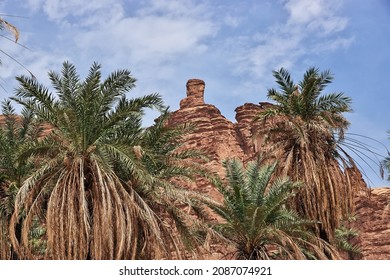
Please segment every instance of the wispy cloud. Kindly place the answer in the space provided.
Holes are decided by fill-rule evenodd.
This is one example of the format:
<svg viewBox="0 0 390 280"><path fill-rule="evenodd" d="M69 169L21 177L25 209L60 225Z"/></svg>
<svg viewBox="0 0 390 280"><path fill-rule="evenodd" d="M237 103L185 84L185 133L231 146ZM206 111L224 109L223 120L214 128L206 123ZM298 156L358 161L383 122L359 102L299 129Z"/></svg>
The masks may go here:
<svg viewBox="0 0 390 280"><path fill-rule="evenodd" d="M41 47L37 47L36 37L27 37L23 34L24 43L29 46L33 46L34 51L22 51L14 46L10 46L10 52L38 77L41 82L48 85L47 72L51 70L59 70L63 61L68 60L76 64L81 75L87 71L90 64L95 60L103 64L103 71L110 71L120 68L130 68L138 80L135 94L144 94L157 91L162 93L168 104L178 104L182 96L173 93L185 93L185 84L189 71L183 69L187 64L189 69L194 65L202 64L201 70L207 68L208 61L203 61L198 58L203 54L210 51L209 43L217 34L219 25L213 18L208 5L194 0L155 0L151 1L115 0L99 0L95 1L73 0L66 1L60 0L26 0L24 7L30 13L30 17L41 20L44 30L34 30L35 34L47 34L43 38L48 43L39 42ZM0 69L0 75L5 79L24 73L17 64L10 63ZM10 89L17 83L9 84Z"/></svg>
<svg viewBox="0 0 390 280"><path fill-rule="evenodd" d="M15 85L14 77L16 76L23 75L30 76L29 72L30 72L43 83L47 85L50 83L46 73L50 70L57 70L61 62L68 58L60 53L56 53L48 52L42 50L28 51L20 51L17 45L10 44L4 44L2 50L6 52L12 59L3 55L2 54L1 58L3 62L0 68L0 76L4 81L7 80L10 85Z"/></svg>
<svg viewBox="0 0 390 280"><path fill-rule="evenodd" d="M229 14L227 14L224 18L224 22L227 26L234 27L238 27L240 23L240 19L239 17L235 17Z"/></svg>
<svg viewBox="0 0 390 280"><path fill-rule="evenodd" d="M200 52L208 47L202 43L203 39L213 34L213 26L211 22L204 22L191 18L172 19L165 17L153 15L139 17L129 17L123 18L116 22L103 28L96 30L92 30L76 34L75 38L75 42L80 49L93 49L108 52L118 52L129 59L134 62L149 62L147 61L163 62L170 58L170 56L177 55L187 52Z"/></svg>
<svg viewBox="0 0 390 280"><path fill-rule="evenodd" d="M119 17L123 15L123 9L120 1L112 0L96 0L92 1L74 0L69 0L65 1L61 0L27 0L27 3L34 12L42 10L47 15L49 19L58 23L72 25L72 22L77 20L77 26L91 26L96 24L101 25L105 24L107 20L110 20L114 17Z"/></svg>
<svg viewBox="0 0 390 280"><path fill-rule="evenodd" d="M56 48L61 51L65 57L73 57L80 61L86 62L92 60L106 61L113 65L124 65L127 61L131 66L143 65L166 68L172 63L176 63L182 56L195 55L207 51L208 47L206 40L216 34L218 27L212 20L211 15L207 6L192 0L176 0L164 1L160 0L148 1L136 1L98 0L94 1L74 0L27 0L26 4L33 16L44 16L58 30L54 38L50 38L51 42L57 42ZM53 53L54 49L45 49L49 53Z"/></svg>
<svg viewBox="0 0 390 280"><path fill-rule="evenodd" d="M192 50L197 51L204 49L205 45L201 43L202 39L213 34L215 30L214 24L206 17L207 11L202 4L198 4L194 1L179 1L175 0L167 1L156 0L138 3L130 1L128 14L125 16L125 8L122 1L112 0L99 0L95 1L73 0L64 1L60 0L27 0L31 7L36 10L40 8L51 20L68 28L77 27L72 33L76 46L86 49L100 49L106 51L118 48L119 52L125 48L129 53L134 53L136 59L155 58ZM134 6L134 11L130 8Z"/></svg>
<svg viewBox="0 0 390 280"><path fill-rule="evenodd" d="M284 2L283 8L287 13L287 17L282 21L273 24L265 30L258 32L255 36L242 38L248 47L237 54L233 62L241 66L237 68L242 74L246 74L261 80L267 80L270 75L270 70L281 67L292 68L298 60L303 58L308 55L326 51L334 51L341 48L347 48L353 41L353 37L349 37L342 34L348 24L348 18L339 15L339 10L343 1L333 0L288 0Z"/></svg>

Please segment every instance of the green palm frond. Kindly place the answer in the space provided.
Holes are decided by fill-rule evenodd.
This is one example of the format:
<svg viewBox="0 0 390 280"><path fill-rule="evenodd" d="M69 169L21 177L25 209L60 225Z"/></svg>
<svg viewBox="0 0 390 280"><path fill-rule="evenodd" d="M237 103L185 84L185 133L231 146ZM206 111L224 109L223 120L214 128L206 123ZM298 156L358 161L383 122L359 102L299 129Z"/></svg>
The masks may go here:
<svg viewBox="0 0 390 280"><path fill-rule="evenodd" d="M359 235L357 231L353 229L345 227L346 226L340 226L342 227L336 229L335 234L336 245L337 245L339 249L349 254L350 258L354 259L352 258L357 255L361 254L361 248L357 245L352 245L351 240Z"/></svg>
<svg viewBox="0 0 390 280"><path fill-rule="evenodd" d="M325 95L318 98L315 102L315 106L321 110L322 111L329 111L333 114L336 114L348 112L352 112L352 110L350 107L351 102L351 98L348 97L343 94L345 93L331 93L326 95Z"/></svg>
<svg viewBox="0 0 390 280"><path fill-rule="evenodd" d="M65 105L66 107L77 108L78 104L78 100L74 97L74 92L78 91L79 87L80 79L77 73L75 66L68 62L64 62L62 70L60 74L54 71L49 71L48 75L53 87L56 91L59 97Z"/></svg>
<svg viewBox="0 0 390 280"><path fill-rule="evenodd" d="M267 97L270 99L274 100L279 104L288 104L288 95L286 95L277 91L274 89L269 89L268 92Z"/></svg>
<svg viewBox="0 0 390 280"><path fill-rule="evenodd" d="M381 172L382 178L384 177L385 171L388 175L387 180L390 181L390 152L388 151L387 150L387 154L380 162L379 168ZM390 138L390 130L387 131L387 132L389 135L389 140Z"/></svg>
<svg viewBox="0 0 390 280"><path fill-rule="evenodd" d="M24 99L28 99L43 106L47 111L52 112L58 104L51 93L50 94L49 89L42 85L35 79L30 77L24 76L20 76L16 78L16 79L20 84L15 93L16 97L10 99L16 99L21 101Z"/></svg>
<svg viewBox="0 0 390 280"><path fill-rule="evenodd" d="M286 69L282 68L281 68L277 71L273 71L273 77L274 75L276 81L279 85L282 91L284 99L285 98L286 98L292 94L294 90L294 85L292 79L291 81L291 76L289 72Z"/></svg>
<svg viewBox="0 0 390 280"><path fill-rule="evenodd" d="M34 162L21 158L20 156L23 150L23 146L37 139L40 131L39 126L31 116L30 112L26 110L22 111L22 116L17 116L10 100L4 100L1 107L4 119L4 123L0 128L0 172L2 175L0 185L0 227L1 232L0 245L1 259L9 259L16 258L15 249L11 244L9 228L9 222L14 210L16 197L24 179L32 172L36 165Z"/></svg>
<svg viewBox="0 0 390 280"><path fill-rule="evenodd" d="M260 168L262 163L259 158L257 161L251 162L247 165L247 175L246 175L248 179L247 184L248 184L248 188L252 188L251 193L253 194L252 199L256 204L264 204L264 198L266 189L270 182L272 175L275 170L277 164L275 163L271 165L267 165L263 168Z"/></svg>
<svg viewBox="0 0 390 280"><path fill-rule="evenodd" d="M259 158L255 161L249 162L246 168L237 160L225 161L226 183L218 180L214 182L224 198L223 204L208 203L209 207L225 221L214 225L214 229L223 240L228 241L236 250L235 256L239 259L260 259L285 258L289 259L320 258L327 258L322 248L323 247L333 253L332 258L338 258L337 253L329 244L315 236L311 229L315 222L300 217L296 211L288 208L288 203L301 184L291 182L288 178L274 178L277 164L265 164Z"/></svg>

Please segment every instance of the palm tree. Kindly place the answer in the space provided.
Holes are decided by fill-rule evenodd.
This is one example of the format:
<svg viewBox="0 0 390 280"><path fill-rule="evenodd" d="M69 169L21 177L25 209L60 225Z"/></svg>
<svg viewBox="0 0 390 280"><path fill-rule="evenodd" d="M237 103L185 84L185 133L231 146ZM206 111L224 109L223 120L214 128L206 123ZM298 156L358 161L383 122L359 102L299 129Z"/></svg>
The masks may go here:
<svg viewBox="0 0 390 280"><path fill-rule="evenodd" d="M215 226L216 232L234 246L235 258L240 259L298 259L317 258L321 259L338 258L337 252L326 242L315 235L310 229L314 222L302 218L294 210L287 208L287 202L295 195L297 190L301 187L300 183L293 182L286 177L276 177L277 164L264 164L259 157L256 161L248 162L246 169L237 159L224 162L226 173L226 184L219 180L214 183L223 196L224 200L222 204L209 205L215 212L224 219L224 222Z"/></svg>
<svg viewBox="0 0 390 280"><path fill-rule="evenodd" d="M137 148L138 153L152 180L140 183L128 176L137 193L160 218L158 222L164 242L169 246L174 254L167 253L169 258L183 258L192 257L186 253L195 253L194 257L199 257L200 251L198 250L203 240L201 232L205 231L205 222L208 218L208 214L204 210L203 201L209 201L205 195L183 187L192 184L196 178L207 173L202 165L207 159L198 151L185 149L183 137L193 130L193 126L185 124L176 126L168 126L167 122L170 115L167 110L156 120L154 125L144 130L140 144ZM143 250L143 257L149 259L157 258L149 252L153 250Z"/></svg>
<svg viewBox="0 0 390 280"><path fill-rule="evenodd" d="M9 221L12 214L16 194L24 180L35 165L31 162L23 162L19 159L18 154L21 148L25 143L33 141L39 137L40 131L40 126L34 119L31 113L23 109L21 115L17 116L9 100L5 100L2 104L2 115L0 123L0 172L1 176L0 191L0 228L1 232L0 239L0 255L1 259L11 259L16 257L11 246L8 230Z"/></svg>
<svg viewBox="0 0 390 280"><path fill-rule="evenodd" d="M318 68L309 68L305 73L303 79L296 85L292 80L288 71L282 68L281 70L272 72L281 90L272 89L268 90L268 98L274 101L274 105L262 111L257 119L267 124L262 132L266 135L265 140L272 154L280 160L279 174L287 175L294 180L303 181L304 185L294 199L294 205L299 213L313 220L317 220L321 222L316 228L317 234L328 240L333 241L335 230L340 227L341 221L353 214L353 199L356 187L351 184L351 174L358 170L356 164L343 147L344 133L350 124L342 114L351 111L351 99L342 93L322 94L324 89L334 78L328 70L320 73Z"/></svg>
<svg viewBox="0 0 390 280"><path fill-rule="evenodd" d="M25 146L21 153L21 159L39 159L39 166L23 183L16 197L15 207L10 224L11 239L20 256L27 258L32 257L28 237L35 217L44 217L46 224L47 249L45 259L133 259L138 257L140 245L158 251L165 246L160 229L161 220L136 190L136 186L152 184L154 177L150 174L139 156L144 133L141 124L144 108L163 109L162 100L158 94L154 94L128 99L125 94L134 87L135 80L129 70L119 70L110 74L105 80L101 81L101 66L95 62L91 67L88 75L84 81L80 80L74 65L64 62L61 74L50 71L49 76L57 95L55 96L45 87L32 78L25 76L16 77L20 85L12 99L29 111L41 122L50 127L50 132L38 140ZM17 238L14 231L21 224L21 237Z"/></svg>
<svg viewBox="0 0 390 280"><path fill-rule="evenodd" d="M389 151L387 155L381 163L381 169L382 177L384 177L384 171L386 171L388 175L387 180L390 181L390 154ZM390 129L388 132L389 136L390 134ZM390 140L390 137L389 138Z"/></svg>

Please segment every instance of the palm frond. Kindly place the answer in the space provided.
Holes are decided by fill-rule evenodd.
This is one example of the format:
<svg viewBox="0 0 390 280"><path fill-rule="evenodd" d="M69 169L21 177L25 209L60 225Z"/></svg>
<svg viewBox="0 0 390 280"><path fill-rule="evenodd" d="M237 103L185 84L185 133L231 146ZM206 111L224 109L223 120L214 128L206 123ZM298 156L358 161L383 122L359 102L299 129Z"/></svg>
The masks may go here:
<svg viewBox="0 0 390 280"><path fill-rule="evenodd" d="M282 68L281 68L277 71L273 71L273 76L275 77L276 81L279 85L283 93L283 97L287 97L293 93L294 89L294 84L291 78L290 74L286 69Z"/></svg>
<svg viewBox="0 0 390 280"><path fill-rule="evenodd" d="M235 160L226 161L225 166L227 179L225 183L216 179L217 186L224 198L223 204L208 203L209 207L225 221L213 226L217 236L235 247L235 256L239 259L270 259L274 258L291 259L319 258L324 259L330 257L335 258L339 257L331 245L317 237L310 229L315 222L300 217L297 212L288 208L288 203L300 184L294 183L287 178L274 178L276 170L276 164L261 164L261 160L248 162L245 172L241 172L244 167ZM328 250L336 254L325 255L324 250ZM252 199L243 200L243 197ZM237 179L240 175L244 178ZM234 176L234 180L228 179Z"/></svg>
<svg viewBox="0 0 390 280"><path fill-rule="evenodd" d="M15 39L15 42L17 42L19 38L19 32L17 28L13 25L7 21L3 19L0 16L0 30L5 29L9 30L13 35Z"/></svg>

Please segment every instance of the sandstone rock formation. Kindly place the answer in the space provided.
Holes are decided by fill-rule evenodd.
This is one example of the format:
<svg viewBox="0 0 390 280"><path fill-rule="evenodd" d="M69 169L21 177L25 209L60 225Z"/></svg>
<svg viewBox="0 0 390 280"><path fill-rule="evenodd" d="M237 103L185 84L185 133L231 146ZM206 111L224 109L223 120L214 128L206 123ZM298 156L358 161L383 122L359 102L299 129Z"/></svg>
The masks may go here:
<svg viewBox="0 0 390 280"><path fill-rule="evenodd" d="M205 84L203 80L196 79L192 79L187 82L186 88L187 86L187 97L180 101L180 109L190 108L196 106L200 105L204 105L204 92Z"/></svg>
<svg viewBox="0 0 390 280"><path fill-rule="evenodd" d="M237 122L234 125L239 138L241 142L242 146L241 146L246 156L249 158L255 154L255 152L259 151L261 147L259 147L261 140L257 138L261 137L257 133L259 130L259 124L253 120L264 107L262 104L258 105L250 103L245 103L245 104L235 109L236 114L235 118Z"/></svg>
<svg viewBox="0 0 390 280"><path fill-rule="evenodd" d="M203 81L196 79L192 79L187 82L187 97L180 102L180 110L172 113L168 125L173 125L187 123L194 125L195 130L185 138L185 147L191 149L196 149L201 151L211 159L207 164L208 168L214 172L222 172L221 166L221 162L227 158L234 157L244 160L245 156L242 146L242 140L237 134L235 126L221 114L221 113L215 106L204 103L204 89L205 85ZM198 187L201 191L214 192L207 183L202 181ZM207 187L207 191L202 189Z"/></svg>
<svg viewBox="0 0 390 280"><path fill-rule="evenodd" d="M204 103L204 95L205 83L198 79L192 79L187 82L187 96L180 103L180 109L172 113L168 125L190 123L194 125L194 131L185 138L185 147L200 150L210 157L210 162L206 163L209 169L222 175L223 169L221 164L223 160L234 157L246 161L252 159L258 151L262 149L262 137L258 132L261 128L259 123L252 120L262 110L272 104L265 102L257 104L247 103L236 108L236 124L225 118L215 106ZM379 189L369 190L360 174L353 174L353 182L361 189L356 195L356 221L351 225L361 233L358 238L354 240L362 249L361 259L390 259L390 189ZM198 190L205 192L213 197L217 197L217 192L207 182L200 180L197 184Z"/></svg>
<svg viewBox="0 0 390 280"><path fill-rule="evenodd" d="M354 227L358 230L359 234L357 241L357 243L360 247L362 251L361 258L367 260L390 260L390 188L377 188L361 194L357 197L356 210L356 220Z"/></svg>

